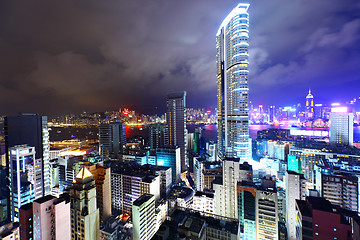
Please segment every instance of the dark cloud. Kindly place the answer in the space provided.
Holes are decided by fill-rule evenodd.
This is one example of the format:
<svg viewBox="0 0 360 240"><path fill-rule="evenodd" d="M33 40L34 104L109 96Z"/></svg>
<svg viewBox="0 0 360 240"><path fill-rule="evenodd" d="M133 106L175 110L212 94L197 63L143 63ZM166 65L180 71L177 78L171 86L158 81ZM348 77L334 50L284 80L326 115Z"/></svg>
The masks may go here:
<svg viewBox="0 0 360 240"><path fill-rule="evenodd" d="M0 107L3 114L29 111L57 115L65 112L98 111L130 106L146 112L152 111L156 107L164 109L166 92L188 90L188 106L216 106L215 45L215 35L222 20L238 2L227 0L168 1L164 0L140 1L136 0L80 1L24 1L1 1L0 6ZM357 94L354 89L360 89L360 49L359 44L360 6L357 0L329 1L281 0L253 0L250 7L251 21L251 61L250 96L254 103L282 104L300 102L310 86L314 91L315 97L332 99Z"/></svg>

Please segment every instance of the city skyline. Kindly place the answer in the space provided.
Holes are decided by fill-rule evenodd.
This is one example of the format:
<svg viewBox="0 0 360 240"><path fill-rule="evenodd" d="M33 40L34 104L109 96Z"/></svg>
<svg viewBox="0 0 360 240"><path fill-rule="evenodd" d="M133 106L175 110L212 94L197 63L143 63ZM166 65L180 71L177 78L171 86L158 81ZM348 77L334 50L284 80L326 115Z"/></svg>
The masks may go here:
<svg viewBox="0 0 360 240"><path fill-rule="evenodd" d="M144 112L165 112L165 102L167 92L188 91L188 106L199 107L216 106L216 78L215 65L216 55L213 38L224 15L236 6L240 1L227 1L165 2L161 0L146 4L135 1L119 1L106 3L65 1L58 5L39 1L32 3L2 3L0 30L1 47L0 62L3 67L0 71L1 114L14 114L20 112L36 112L49 115L84 111L93 112L132 106ZM250 53L250 87L249 98L254 105L262 104L279 105L302 103L304 94L311 89L319 103L345 101L357 97L360 50L356 43L359 38L360 18L360 4L352 0L342 1L312 2L305 5L300 1L287 2L283 0L264 2L250 1L251 28Z"/></svg>

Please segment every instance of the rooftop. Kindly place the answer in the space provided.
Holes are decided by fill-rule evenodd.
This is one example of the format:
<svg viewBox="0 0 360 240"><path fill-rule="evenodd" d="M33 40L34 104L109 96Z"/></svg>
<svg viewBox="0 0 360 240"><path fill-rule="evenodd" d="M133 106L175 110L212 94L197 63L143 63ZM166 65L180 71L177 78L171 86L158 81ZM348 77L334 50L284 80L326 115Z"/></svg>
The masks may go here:
<svg viewBox="0 0 360 240"><path fill-rule="evenodd" d="M167 94L167 99L171 99L182 98L186 96L186 91L182 92L176 92Z"/></svg>
<svg viewBox="0 0 360 240"><path fill-rule="evenodd" d="M143 182L153 181L154 177L158 174L155 172L160 171L167 170L171 167L164 167L156 166L148 164L144 165L140 165L135 162L131 162L111 161L107 161L104 165L111 168L111 172L117 174L119 174L141 178Z"/></svg>
<svg viewBox="0 0 360 240"><path fill-rule="evenodd" d="M76 178L75 176L77 182L79 181L81 183L85 183L86 180L86 182L91 181L93 180L93 176L91 172L84 166L83 166L79 172L76 176Z"/></svg>
<svg viewBox="0 0 360 240"><path fill-rule="evenodd" d="M179 186L173 186L171 190L169 196L169 198L181 198L186 199L192 197L194 193L194 191L190 188Z"/></svg>
<svg viewBox="0 0 360 240"><path fill-rule="evenodd" d="M214 191L210 190L212 191L208 190L210 191L197 191L195 194L195 196L199 197L204 196L208 197L209 198L214 198Z"/></svg>
<svg viewBox="0 0 360 240"><path fill-rule="evenodd" d="M151 194L143 194L142 196L137 199L133 202L133 205L136 206L140 207L143 204L148 201L155 196Z"/></svg>
<svg viewBox="0 0 360 240"><path fill-rule="evenodd" d="M239 165L241 171L242 170L252 171L252 165L251 165L247 162L242 162L244 163Z"/></svg>
<svg viewBox="0 0 360 240"><path fill-rule="evenodd" d="M33 201L40 204L41 204L56 198L56 197L49 195L42 197L35 200Z"/></svg>

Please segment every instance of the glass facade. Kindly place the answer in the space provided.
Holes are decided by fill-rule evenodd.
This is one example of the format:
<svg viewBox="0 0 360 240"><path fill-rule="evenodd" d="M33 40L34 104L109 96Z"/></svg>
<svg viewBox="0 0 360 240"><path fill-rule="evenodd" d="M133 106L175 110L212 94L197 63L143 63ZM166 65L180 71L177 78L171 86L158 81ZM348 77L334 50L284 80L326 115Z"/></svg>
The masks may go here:
<svg viewBox="0 0 360 240"><path fill-rule="evenodd" d="M187 170L187 165L186 158L187 160L186 151L187 147L186 144L187 140L186 139L186 116L185 112L186 102L186 92L181 92L177 93L172 93L167 95L167 110L166 115L168 130L168 140L170 146L180 146L181 168L182 172Z"/></svg>
<svg viewBox="0 0 360 240"><path fill-rule="evenodd" d="M37 169L35 165L35 151L34 147L20 146L10 148L9 153L10 159L9 164L9 175L11 191L10 195L11 211L11 217L12 221L19 221L19 210L22 205L29 203L34 201L35 197L36 175L36 171Z"/></svg>
<svg viewBox="0 0 360 240"><path fill-rule="evenodd" d="M180 167L181 169L180 162L180 148L178 147L165 147L163 148L158 148L156 152L157 154L157 165L159 166L170 167L172 171L172 180L173 184L175 184L180 181Z"/></svg>
<svg viewBox="0 0 360 240"><path fill-rule="evenodd" d="M255 196L251 192L244 190L245 191L241 191L238 195L238 201L239 221L242 235L244 240L254 240L256 239L255 222L256 215L255 200L256 202Z"/></svg>
<svg viewBox="0 0 360 240"><path fill-rule="evenodd" d="M220 27L216 37L217 59L217 91L218 113L218 141L220 157L235 157L240 158L242 162L251 158L251 148L249 140L248 115L249 108L248 105L248 94L249 90L248 85L249 64L248 60L249 56L248 52L249 26L249 16L248 12L249 4L239 4L225 19Z"/></svg>

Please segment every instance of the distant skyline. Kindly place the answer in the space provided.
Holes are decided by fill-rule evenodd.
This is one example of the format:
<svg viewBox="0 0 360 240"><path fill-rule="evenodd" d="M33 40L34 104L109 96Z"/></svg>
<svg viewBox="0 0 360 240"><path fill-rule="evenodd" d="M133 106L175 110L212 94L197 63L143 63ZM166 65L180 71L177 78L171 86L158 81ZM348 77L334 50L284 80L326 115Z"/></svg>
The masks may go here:
<svg viewBox="0 0 360 240"><path fill-rule="evenodd" d="M250 56L249 97L254 105L291 105L304 102L310 87L316 103L344 102L360 96L360 4L359 0L327 1L280 0L224 1L213 0L181 1L155 0L145 2L140 0L74 1L67 0L56 2L40 0L30 1L0 1L0 115L15 114L19 112L32 112L53 116L71 113L106 111L127 107L146 113L166 112L166 93L187 90L187 107L216 107L216 61L215 35L224 17L240 2L250 3Z"/></svg>

